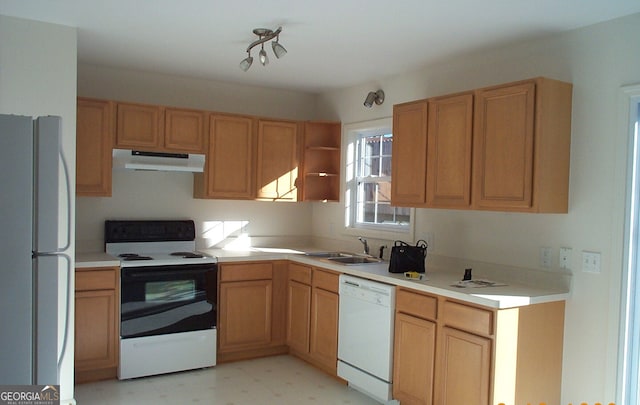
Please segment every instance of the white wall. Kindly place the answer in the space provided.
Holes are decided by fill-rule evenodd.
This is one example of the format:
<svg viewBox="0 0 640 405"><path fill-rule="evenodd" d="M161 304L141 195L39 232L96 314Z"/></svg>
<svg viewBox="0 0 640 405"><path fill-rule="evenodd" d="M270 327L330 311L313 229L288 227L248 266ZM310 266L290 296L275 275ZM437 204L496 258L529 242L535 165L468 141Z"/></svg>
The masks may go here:
<svg viewBox="0 0 640 405"><path fill-rule="evenodd" d="M201 200L193 199L193 175L184 173L136 172L128 171L113 173L113 196L109 198L97 198L79 197L76 202L77 232L77 246L79 250L102 250L104 219L145 219L190 218L195 219L199 232L204 229L203 224L208 221L247 221L249 226L242 230L248 232L256 245L281 241L283 237L303 243L305 239L300 237L311 234L311 205L306 203L278 203L247 201ZM78 69L78 95L90 97L164 105L285 119L307 120L315 117L317 96L313 94L247 86L88 65L79 64Z"/></svg>
<svg viewBox="0 0 640 405"><path fill-rule="evenodd" d="M45 115L57 115L62 117L63 149L69 163L71 179L75 178L76 77L76 54L77 44L76 29L72 28L8 17L0 15L0 113L34 116ZM66 355L62 365L61 388L61 404L73 403L73 333L71 333ZM66 293L66 287L60 286L61 296ZM71 300L71 314L73 314L73 300ZM70 327L73 332L73 316ZM70 231L73 238L73 225ZM61 222L67 220L65 215ZM71 257L74 256L72 246Z"/></svg>
<svg viewBox="0 0 640 405"><path fill-rule="evenodd" d="M373 83L323 94L319 106L326 117L350 123L392 116L392 104L538 76L544 76L572 82L574 86L569 214L548 215L420 209L416 212L416 238L432 231L435 237L431 253L510 266L538 268L539 248L545 246L553 248L555 272L559 247L573 247L572 265L573 273L572 297L567 304L566 313L562 403L615 402L615 385L622 248L620 238L624 192L624 178L617 153L625 147L627 134L620 130L618 119L618 97L621 86L640 82L640 13L632 16L538 40L462 56L402 76L383 78ZM315 236L328 239L353 238L343 235L335 225L343 223L341 204L314 204L313 227ZM580 272L582 250L602 252L602 273L597 275ZM361 105L368 92L380 88L386 92L384 105L366 109ZM542 363L530 367L545 367Z"/></svg>

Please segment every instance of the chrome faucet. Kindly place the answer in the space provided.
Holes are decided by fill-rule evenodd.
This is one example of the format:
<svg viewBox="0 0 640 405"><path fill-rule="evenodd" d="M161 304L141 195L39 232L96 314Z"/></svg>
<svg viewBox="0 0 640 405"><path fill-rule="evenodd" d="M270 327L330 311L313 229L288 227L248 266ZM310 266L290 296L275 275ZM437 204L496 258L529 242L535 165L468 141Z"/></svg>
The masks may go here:
<svg viewBox="0 0 640 405"><path fill-rule="evenodd" d="M368 245L367 240L361 237L358 237L358 239L364 246L364 252L366 255L370 255L370 250Z"/></svg>

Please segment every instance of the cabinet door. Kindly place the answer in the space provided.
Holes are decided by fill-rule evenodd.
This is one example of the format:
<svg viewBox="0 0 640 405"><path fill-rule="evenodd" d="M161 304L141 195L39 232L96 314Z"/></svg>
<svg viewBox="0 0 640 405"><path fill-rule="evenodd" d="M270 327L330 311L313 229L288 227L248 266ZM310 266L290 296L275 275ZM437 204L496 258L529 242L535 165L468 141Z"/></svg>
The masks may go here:
<svg viewBox="0 0 640 405"><path fill-rule="evenodd" d="M436 323L404 314L398 312L395 319L393 390L393 397L403 404L418 404L423 405L432 404L434 368L435 358L435 345Z"/></svg>
<svg viewBox="0 0 640 405"><path fill-rule="evenodd" d="M391 199L392 205L401 206L424 206L426 195L426 170L427 142L427 102L423 100L416 102L408 103L394 106L393 113L393 139L392 162L392 182Z"/></svg>
<svg viewBox="0 0 640 405"><path fill-rule="evenodd" d="M268 200L297 201L297 189L295 185L298 175L298 136L297 123L269 121L259 121L257 168L257 198Z"/></svg>
<svg viewBox="0 0 640 405"><path fill-rule="evenodd" d="M289 279L288 290L288 303L287 326L287 344L294 350L305 354L309 352L309 333L310 317L311 295L311 286L306 285Z"/></svg>
<svg viewBox="0 0 640 405"><path fill-rule="evenodd" d="M535 81L479 90L476 95L475 112L473 182L474 206L478 208L499 209L526 209L532 207L533 184Z"/></svg>
<svg viewBox="0 0 640 405"><path fill-rule="evenodd" d="M489 339L447 327L443 327L440 336L438 364L435 383L434 403L445 405L489 405L490 378L491 372L491 340Z"/></svg>
<svg viewBox="0 0 640 405"><path fill-rule="evenodd" d="M162 146L162 135L164 131L162 118L163 114L162 108L158 106L150 105L123 103L118 103L117 108L117 120L116 147L121 148L127 148L145 150L159 150Z"/></svg>
<svg viewBox="0 0 640 405"><path fill-rule="evenodd" d="M253 179L254 122L251 118L219 115L211 115L209 125L209 143L204 178L196 175L194 181L205 182L203 196L214 198L250 199L254 196ZM195 184L194 191L203 185Z"/></svg>
<svg viewBox="0 0 640 405"><path fill-rule="evenodd" d="M201 111L167 108L165 111L165 125L164 150L192 153L200 153L204 152L205 127L205 114Z"/></svg>
<svg viewBox="0 0 640 405"><path fill-rule="evenodd" d="M339 305L339 298L338 294L314 287L312 293L310 356L318 363L334 373L336 373L337 367L338 321Z"/></svg>
<svg viewBox="0 0 640 405"><path fill-rule="evenodd" d="M448 208L469 208L471 203L471 171L473 120L473 93L464 94L433 99L428 100L428 140L426 193L427 207Z"/></svg>
<svg viewBox="0 0 640 405"><path fill-rule="evenodd" d="M111 196L112 150L115 119L115 112L114 103L109 101L78 98L77 104L76 149L76 195L81 196L98 196L107 197Z"/></svg>
<svg viewBox="0 0 640 405"><path fill-rule="evenodd" d="M220 351L226 351L264 347L269 345L271 341L272 287L272 280L255 280L224 283L220 283L220 323L218 328Z"/></svg>
<svg viewBox="0 0 640 405"><path fill-rule="evenodd" d="M118 338L117 333L116 294L115 290L100 290L96 291L79 291L75 293L75 366L77 371L93 370L117 366L117 346Z"/></svg>

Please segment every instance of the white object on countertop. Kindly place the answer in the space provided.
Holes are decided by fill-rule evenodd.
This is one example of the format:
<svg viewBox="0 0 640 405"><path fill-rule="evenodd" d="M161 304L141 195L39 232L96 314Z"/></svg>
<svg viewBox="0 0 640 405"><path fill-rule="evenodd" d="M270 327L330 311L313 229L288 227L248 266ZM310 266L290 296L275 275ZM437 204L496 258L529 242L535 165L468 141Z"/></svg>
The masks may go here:
<svg viewBox="0 0 640 405"><path fill-rule="evenodd" d="M507 284L499 282L492 281L484 279L474 279L470 280L463 280L456 283L451 286L462 288L477 288L490 287L507 286Z"/></svg>

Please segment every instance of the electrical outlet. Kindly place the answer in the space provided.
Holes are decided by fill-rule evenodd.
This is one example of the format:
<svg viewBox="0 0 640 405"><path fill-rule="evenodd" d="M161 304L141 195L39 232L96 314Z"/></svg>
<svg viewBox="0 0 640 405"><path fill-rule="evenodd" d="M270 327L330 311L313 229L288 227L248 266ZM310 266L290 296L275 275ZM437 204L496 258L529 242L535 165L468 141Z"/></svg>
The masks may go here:
<svg viewBox="0 0 640 405"><path fill-rule="evenodd" d="M541 267L550 268L552 263L552 249L549 247L541 247L540 250L540 259L539 257L540 265Z"/></svg>
<svg viewBox="0 0 640 405"><path fill-rule="evenodd" d="M572 249L568 247L561 247L559 253L559 267L562 269L570 269L571 267L571 259Z"/></svg>
<svg viewBox="0 0 640 405"><path fill-rule="evenodd" d="M599 274L601 270L601 254L598 252L586 251L582 251L582 272L594 273Z"/></svg>

